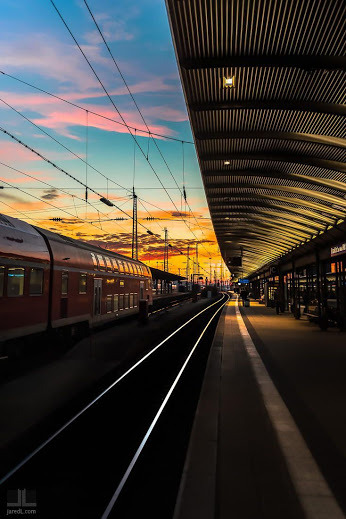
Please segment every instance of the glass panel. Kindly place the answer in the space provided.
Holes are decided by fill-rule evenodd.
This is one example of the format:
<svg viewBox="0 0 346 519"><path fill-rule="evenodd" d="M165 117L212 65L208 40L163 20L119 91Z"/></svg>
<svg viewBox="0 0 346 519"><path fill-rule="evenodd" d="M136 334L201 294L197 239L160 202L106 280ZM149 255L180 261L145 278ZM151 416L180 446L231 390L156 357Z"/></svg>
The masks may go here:
<svg viewBox="0 0 346 519"><path fill-rule="evenodd" d="M120 271L119 270L119 267L117 259L113 258L112 259L115 273L116 272Z"/></svg>
<svg viewBox="0 0 346 519"><path fill-rule="evenodd" d="M86 294L87 292L87 274L85 273L81 273L79 279L79 294Z"/></svg>
<svg viewBox="0 0 346 519"><path fill-rule="evenodd" d="M90 252L92 260L95 270L96 269L98 269L98 265L97 260L95 254L91 253Z"/></svg>
<svg viewBox="0 0 346 519"><path fill-rule="evenodd" d="M123 310L124 308L124 294L119 294L119 310Z"/></svg>
<svg viewBox="0 0 346 519"><path fill-rule="evenodd" d="M129 307L129 294L125 294L125 299L124 303L125 309L128 309Z"/></svg>
<svg viewBox="0 0 346 519"><path fill-rule="evenodd" d="M7 295L11 297L14 296L19 296L23 295L24 287L24 268L8 268L8 280Z"/></svg>
<svg viewBox="0 0 346 519"><path fill-rule="evenodd" d="M110 258L109 259L106 255L105 257L107 268L108 271L112 271L113 270L113 266L111 261Z"/></svg>
<svg viewBox="0 0 346 519"><path fill-rule="evenodd" d="M134 272L134 267L132 263L129 263L129 268L130 274L133 274Z"/></svg>
<svg viewBox="0 0 346 519"><path fill-rule="evenodd" d="M106 311L107 313L111 313L112 311L112 304L113 296L111 295L107 295L106 300Z"/></svg>
<svg viewBox="0 0 346 519"><path fill-rule="evenodd" d="M68 272L62 272L62 278L61 293L62 295L66 295L68 292Z"/></svg>
<svg viewBox="0 0 346 519"><path fill-rule="evenodd" d="M4 284L4 280L5 268L4 266L0 266L0 296L3 296Z"/></svg>
<svg viewBox="0 0 346 519"><path fill-rule="evenodd" d="M134 304L134 295L132 292L130 295L130 302L129 304L130 308L133 308Z"/></svg>
<svg viewBox="0 0 346 519"><path fill-rule="evenodd" d="M106 266L105 261L103 256L99 255L97 255L97 257L99 265L100 270L106 270Z"/></svg>
<svg viewBox="0 0 346 519"><path fill-rule="evenodd" d="M134 307L137 307L138 305L138 293L135 293L134 296Z"/></svg>
<svg viewBox="0 0 346 519"><path fill-rule="evenodd" d="M140 274L139 269L137 264L134 264L134 266L135 274L138 275Z"/></svg>
<svg viewBox="0 0 346 519"><path fill-rule="evenodd" d="M114 312L117 312L119 309L119 298L118 294L115 294L114 297Z"/></svg>
<svg viewBox="0 0 346 519"><path fill-rule="evenodd" d="M31 295L35 295L42 294L43 292L43 281L44 273L43 269L37 268L31 268L30 271L30 279L29 292Z"/></svg>
<svg viewBox="0 0 346 519"><path fill-rule="evenodd" d="M125 274L126 272L128 275L129 271L129 266L127 262L125 261L123 261L124 267Z"/></svg>

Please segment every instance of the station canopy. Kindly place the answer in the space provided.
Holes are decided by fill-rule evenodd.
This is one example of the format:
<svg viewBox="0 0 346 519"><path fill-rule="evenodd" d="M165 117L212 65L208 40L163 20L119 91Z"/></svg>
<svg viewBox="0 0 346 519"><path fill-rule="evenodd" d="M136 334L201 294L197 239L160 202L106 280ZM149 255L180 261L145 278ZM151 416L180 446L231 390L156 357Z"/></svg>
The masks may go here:
<svg viewBox="0 0 346 519"><path fill-rule="evenodd" d="M255 273L260 267L276 260L287 252L338 224L346 215L345 124L345 3L339 0L166 0L176 53L208 203L219 246L225 260L243 256L243 267L229 267L233 274L246 276Z"/></svg>

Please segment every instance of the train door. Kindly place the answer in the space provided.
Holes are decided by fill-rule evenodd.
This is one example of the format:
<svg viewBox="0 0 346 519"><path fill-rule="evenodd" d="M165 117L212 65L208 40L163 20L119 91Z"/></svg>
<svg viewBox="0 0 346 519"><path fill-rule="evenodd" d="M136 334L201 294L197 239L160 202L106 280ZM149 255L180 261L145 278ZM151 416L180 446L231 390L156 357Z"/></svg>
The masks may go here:
<svg viewBox="0 0 346 519"><path fill-rule="evenodd" d="M93 308L94 316L102 314L101 313L101 306L102 286L102 279L98 278L94 278L94 291L93 304Z"/></svg>

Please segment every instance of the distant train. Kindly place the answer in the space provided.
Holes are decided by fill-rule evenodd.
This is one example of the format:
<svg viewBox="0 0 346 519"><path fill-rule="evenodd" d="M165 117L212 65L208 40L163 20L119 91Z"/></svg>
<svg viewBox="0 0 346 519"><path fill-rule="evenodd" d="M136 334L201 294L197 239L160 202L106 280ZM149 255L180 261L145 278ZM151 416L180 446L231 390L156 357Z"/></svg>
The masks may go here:
<svg viewBox="0 0 346 519"><path fill-rule="evenodd" d="M149 307L152 303L152 281L150 269L142 263L99 247L33 226L21 220L0 214L0 343L2 351L9 344L26 337L55 332L63 337L68 337L82 335L88 329L139 311L139 300L147 299Z"/></svg>

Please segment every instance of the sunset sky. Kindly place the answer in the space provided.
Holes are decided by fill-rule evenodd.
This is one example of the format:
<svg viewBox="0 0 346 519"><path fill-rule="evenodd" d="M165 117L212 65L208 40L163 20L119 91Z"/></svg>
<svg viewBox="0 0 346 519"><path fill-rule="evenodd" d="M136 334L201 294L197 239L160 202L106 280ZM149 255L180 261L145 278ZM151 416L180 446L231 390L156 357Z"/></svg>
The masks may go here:
<svg viewBox="0 0 346 519"><path fill-rule="evenodd" d="M0 70L6 74L0 74L0 127L111 201L128 214L132 214L131 192L134 184L138 200L139 222L156 234L152 236L139 224L140 259L152 266L162 268L164 227L168 228L170 243L186 253L189 244L191 257L198 238L200 264L209 273L211 256L212 271L216 270L219 278L221 260L211 223L193 144L158 138L156 142L169 167L169 171L154 143L146 134L137 133L139 149L125 126L93 114L48 95L18 81L14 77L61 97L86 109L119 122L120 118L66 29L50 1L34 0L19 2L3 0L0 24ZM192 137L175 58L165 7L163 0L120 1L90 0L89 5L136 100L151 131L191 142ZM0 136L0 178L4 189L0 191L0 211L37 225L97 244L130 255L132 220L118 209L101 203L97 194L89 191L87 205L83 187L1 131ZM99 76L127 124L143 130L145 126L82 0L56 0L56 5ZM185 273L187 258L171 248L169 261L170 271ZM90 167L14 111L11 106L88 163ZM196 218L191 215L181 195L183 184L183 148L185 163L185 182L188 202ZM122 221L108 220L119 217L128 218ZM146 221L148 217L161 218L155 221ZM62 218L62 222L52 222L55 217Z"/></svg>

